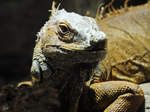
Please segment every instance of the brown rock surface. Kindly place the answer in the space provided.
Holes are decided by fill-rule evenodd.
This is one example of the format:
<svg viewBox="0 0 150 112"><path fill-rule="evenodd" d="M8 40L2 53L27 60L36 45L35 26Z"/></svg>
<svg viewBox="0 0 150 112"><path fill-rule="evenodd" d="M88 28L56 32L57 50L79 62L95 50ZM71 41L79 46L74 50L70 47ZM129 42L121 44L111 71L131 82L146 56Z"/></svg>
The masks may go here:
<svg viewBox="0 0 150 112"><path fill-rule="evenodd" d="M145 106L144 104L145 112L149 112L150 112L150 82L148 83L144 83L140 85L144 92L145 98ZM144 112L143 110L140 112Z"/></svg>
<svg viewBox="0 0 150 112"><path fill-rule="evenodd" d="M0 112L61 112L60 109L60 104L58 100L57 101L58 94L57 90L53 88L49 88L47 84L48 84L47 82L46 86L41 85L37 87L31 88L26 87L20 88L16 88L16 86L14 85L9 85L11 84L2 87L1 89L0 87Z"/></svg>

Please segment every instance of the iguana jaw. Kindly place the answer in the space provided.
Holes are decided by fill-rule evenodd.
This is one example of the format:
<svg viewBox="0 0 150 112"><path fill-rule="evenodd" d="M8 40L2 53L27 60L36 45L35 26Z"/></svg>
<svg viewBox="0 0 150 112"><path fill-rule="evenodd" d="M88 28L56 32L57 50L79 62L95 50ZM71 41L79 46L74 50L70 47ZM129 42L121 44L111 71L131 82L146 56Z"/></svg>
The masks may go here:
<svg viewBox="0 0 150 112"><path fill-rule="evenodd" d="M61 66L71 65L79 63L90 63L98 61L101 59L103 59L106 53L105 46L106 45L98 47L98 45L96 46L85 47L84 45L78 45L74 44L70 45L65 45L65 44L63 45L48 45L42 49L44 55L48 58L52 60L55 60L55 64L59 63L58 65L59 67L62 63L63 65ZM57 66L56 64L55 66Z"/></svg>
<svg viewBox="0 0 150 112"><path fill-rule="evenodd" d="M102 40L104 41L101 41L94 45L88 46L88 47L84 45L80 44L72 44L66 45L68 44L60 45L54 45L48 44L46 45L46 49L56 49L54 50L58 49L56 50L69 51L67 52L71 51L74 52L72 51L83 52L97 52L95 51L99 52L107 50L106 49L106 40Z"/></svg>

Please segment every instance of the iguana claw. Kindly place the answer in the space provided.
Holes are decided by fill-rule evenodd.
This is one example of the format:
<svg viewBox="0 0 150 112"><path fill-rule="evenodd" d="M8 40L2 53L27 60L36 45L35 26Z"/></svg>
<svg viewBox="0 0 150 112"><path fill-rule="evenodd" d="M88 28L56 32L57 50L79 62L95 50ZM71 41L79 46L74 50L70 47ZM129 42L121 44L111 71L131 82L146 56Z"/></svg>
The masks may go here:
<svg viewBox="0 0 150 112"><path fill-rule="evenodd" d="M22 86L27 86L32 87L33 85L32 81L25 81L23 82L19 82L21 83L17 84L17 88L21 87Z"/></svg>

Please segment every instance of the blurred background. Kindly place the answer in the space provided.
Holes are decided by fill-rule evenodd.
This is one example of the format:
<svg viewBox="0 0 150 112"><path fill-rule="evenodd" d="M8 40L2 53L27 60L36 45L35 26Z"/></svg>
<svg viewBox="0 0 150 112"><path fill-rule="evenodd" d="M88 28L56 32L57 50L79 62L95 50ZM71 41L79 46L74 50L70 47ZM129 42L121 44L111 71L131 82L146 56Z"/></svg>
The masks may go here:
<svg viewBox="0 0 150 112"><path fill-rule="evenodd" d="M7 83L12 83L23 80L28 80L30 77L30 68L32 59L32 55L33 49L35 44L36 34L47 20L50 15L51 14L47 11L51 8L51 1L53 0L1 0L0 3L0 35L1 33L0 40L0 86ZM60 8L64 8L68 11L72 11L85 15L86 11L90 11L91 16L95 17L95 13L100 2L108 2L112 0L63 0ZM138 5L147 2L147 0L130 0L132 1L128 4L131 5ZM113 4L117 7L115 8L120 8L121 5L123 5L124 0L114 0L117 1ZM57 3L61 1L57 0Z"/></svg>

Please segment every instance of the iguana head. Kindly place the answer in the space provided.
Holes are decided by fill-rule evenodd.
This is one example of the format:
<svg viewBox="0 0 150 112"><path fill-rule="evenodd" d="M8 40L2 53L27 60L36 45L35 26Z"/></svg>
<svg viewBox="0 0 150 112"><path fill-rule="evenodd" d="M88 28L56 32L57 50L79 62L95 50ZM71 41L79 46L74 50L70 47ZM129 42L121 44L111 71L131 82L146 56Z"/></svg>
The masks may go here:
<svg viewBox="0 0 150 112"><path fill-rule="evenodd" d="M61 10L54 10L51 15L50 18L41 29L41 30L38 34L39 40L41 40L41 48L44 55L48 58L52 60L55 60L55 62L61 62L65 64L84 63L94 62L97 61L104 56L105 51L106 35L101 31L100 30L96 22L93 18L85 16L82 16L78 14L72 12L68 12L63 9Z"/></svg>

